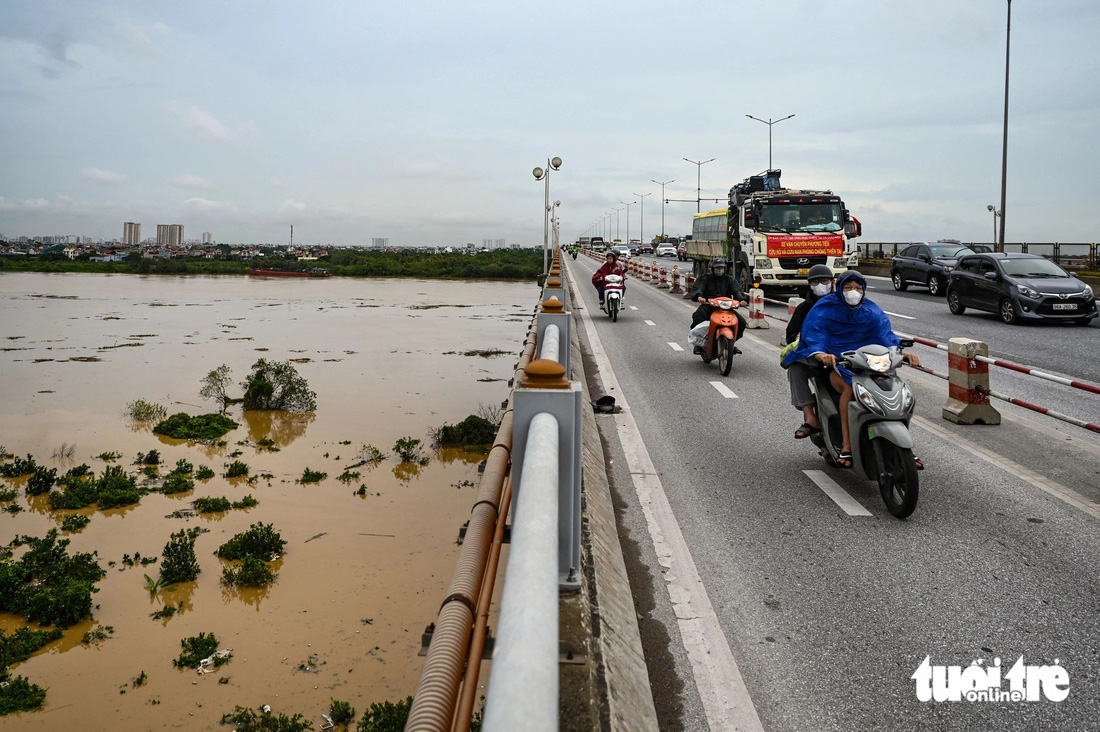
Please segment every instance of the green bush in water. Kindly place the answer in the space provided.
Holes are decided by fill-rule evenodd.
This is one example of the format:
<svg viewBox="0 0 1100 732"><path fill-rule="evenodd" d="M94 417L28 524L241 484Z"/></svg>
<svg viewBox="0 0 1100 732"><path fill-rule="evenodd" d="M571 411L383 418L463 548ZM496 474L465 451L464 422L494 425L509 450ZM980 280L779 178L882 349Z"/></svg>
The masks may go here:
<svg viewBox="0 0 1100 732"><path fill-rule="evenodd" d="M219 438L229 431L238 427L238 423L221 414L209 414L192 417L182 412L174 415L158 423L153 429L154 433L163 435L176 439L199 440L211 440Z"/></svg>

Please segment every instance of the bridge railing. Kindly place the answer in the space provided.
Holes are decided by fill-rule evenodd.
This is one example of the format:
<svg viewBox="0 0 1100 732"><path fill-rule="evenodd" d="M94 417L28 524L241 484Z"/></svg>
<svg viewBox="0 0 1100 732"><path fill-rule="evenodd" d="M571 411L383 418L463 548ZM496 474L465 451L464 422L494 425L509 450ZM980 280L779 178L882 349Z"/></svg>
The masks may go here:
<svg viewBox="0 0 1100 732"><path fill-rule="evenodd" d="M1100 248L1097 243L1037 242L1005 242L1004 252L1028 253L1040 255L1067 269L1096 271L1100 266ZM916 242L861 242L856 245L861 258L878 259L890 259L897 256L898 252ZM959 246L995 248L995 244L980 242L961 242Z"/></svg>

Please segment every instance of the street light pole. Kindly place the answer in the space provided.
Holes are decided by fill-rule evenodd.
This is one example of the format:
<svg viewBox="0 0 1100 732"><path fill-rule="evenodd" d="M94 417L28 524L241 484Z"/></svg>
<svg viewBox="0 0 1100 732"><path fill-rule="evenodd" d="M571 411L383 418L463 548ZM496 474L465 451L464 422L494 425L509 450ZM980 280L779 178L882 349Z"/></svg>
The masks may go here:
<svg viewBox="0 0 1100 732"><path fill-rule="evenodd" d="M665 237L665 230L664 207L667 202L665 195L665 185L666 185L676 181L672 180L665 182L661 182L651 179L651 182L661 185L662 213L662 227L661 231L662 237L662 241Z"/></svg>
<svg viewBox="0 0 1100 732"><path fill-rule="evenodd" d="M619 212L624 209L618 209L612 208L615 215L616 222L615 237L615 241L621 242L620 235L619 227L620 221L619 216Z"/></svg>
<svg viewBox="0 0 1100 732"><path fill-rule="evenodd" d="M1006 43L1006 62L1004 116L1003 137L1002 171L1000 209L1001 223L999 237L997 242L996 251L1004 252L1005 213L1006 199L1007 144L1009 96L1009 61L1011 14L1011 0L1008 0L1007 6Z"/></svg>
<svg viewBox="0 0 1100 732"><path fill-rule="evenodd" d="M627 241L626 243L629 247L630 241L629 230L629 208L637 202L622 202L626 208L627 216L627 225L626 229L627 233Z"/></svg>
<svg viewBox="0 0 1100 732"><path fill-rule="evenodd" d="M644 245L645 242L644 237L644 197L651 195L653 193L641 194L634 193L632 194L639 197L640 211L640 242Z"/></svg>
<svg viewBox="0 0 1100 732"><path fill-rule="evenodd" d="M701 165L714 161L716 159L711 159L704 161L694 161L686 158L682 158L688 162L697 165L697 213L700 213L701 193Z"/></svg>
<svg viewBox="0 0 1100 732"><path fill-rule="evenodd" d="M763 123L768 126L769 134L769 158L768 169L772 170L772 126L777 123L794 117L796 114L792 114L780 119L773 120L769 117L767 121L755 117L751 115L746 114L746 117Z"/></svg>
<svg viewBox="0 0 1100 732"><path fill-rule="evenodd" d="M544 263L543 268L544 272L548 272L549 227L550 200L549 197L549 178L551 170L558 170L562 164L561 157L555 157L547 160L547 167L544 171L541 167L535 167L532 172L536 180L545 180L544 211Z"/></svg>

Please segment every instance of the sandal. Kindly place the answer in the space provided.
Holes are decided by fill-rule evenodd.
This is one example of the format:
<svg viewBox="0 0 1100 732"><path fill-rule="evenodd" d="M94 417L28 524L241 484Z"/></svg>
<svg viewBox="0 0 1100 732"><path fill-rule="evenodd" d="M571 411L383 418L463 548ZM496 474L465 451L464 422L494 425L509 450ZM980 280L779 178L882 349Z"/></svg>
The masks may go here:
<svg viewBox="0 0 1100 732"><path fill-rule="evenodd" d="M914 456L915 467L919 471L924 470L925 466L923 460L919 457Z"/></svg>
<svg viewBox="0 0 1100 732"><path fill-rule="evenodd" d="M852 453L848 451L842 451L837 455L836 462L839 467L845 469L852 469L853 461Z"/></svg>
<svg viewBox="0 0 1100 732"><path fill-rule="evenodd" d="M797 429L794 435L795 439L803 439L817 433L821 432L821 428L812 426L807 422Z"/></svg>

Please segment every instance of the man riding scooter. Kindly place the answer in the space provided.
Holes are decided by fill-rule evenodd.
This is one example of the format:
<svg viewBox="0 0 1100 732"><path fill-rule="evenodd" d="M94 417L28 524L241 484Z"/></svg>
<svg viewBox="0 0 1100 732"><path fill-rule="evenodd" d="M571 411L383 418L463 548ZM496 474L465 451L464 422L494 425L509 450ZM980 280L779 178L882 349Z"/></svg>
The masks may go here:
<svg viewBox="0 0 1100 732"><path fill-rule="evenodd" d="M692 328L709 319L714 308L705 301L718 297L730 297L740 302L735 304L743 307L748 305L745 296L736 280L727 274L726 261L716 260L711 263L711 271L696 280L689 294L689 299L701 303L692 316ZM742 337L746 324L745 318L741 314L734 311L738 321L737 340ZM702 354L702 347L696 346L693 353ZM742 352L734 346L733 353L738 354Z"/></svg>
<svg viewBox="0 0 1100 732"><path fill-rule="evenodd" d="M592 278L593 285L597 288L599 295L599 302L601 310L604 309L604 278L608 275L620 275L623 279L623 293L625 296L625 284L626 274L624 269L618 262L618 254L612 250L606 253L605 262L594 274Z"/></svg>

